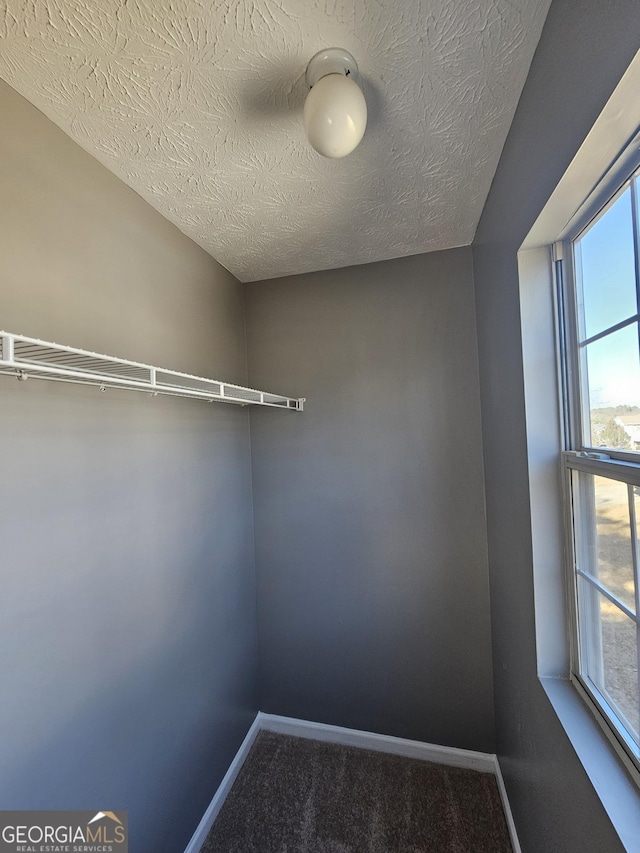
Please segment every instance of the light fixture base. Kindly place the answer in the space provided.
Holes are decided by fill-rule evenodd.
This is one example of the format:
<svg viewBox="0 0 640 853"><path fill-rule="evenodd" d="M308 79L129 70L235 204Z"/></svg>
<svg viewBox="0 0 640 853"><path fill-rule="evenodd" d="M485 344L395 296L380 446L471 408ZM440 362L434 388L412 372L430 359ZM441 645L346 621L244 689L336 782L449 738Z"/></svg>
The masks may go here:
<svg viewBox="0 0 640 853"><path fill-rule="evenodd" d="M328 48L320 51L314 55L307 66L306 77L307 85L311 88L323 77L330 74L341 74L347 76L356 76L358 69L357 64L353 56L347 51L341 48Z"/></svg>

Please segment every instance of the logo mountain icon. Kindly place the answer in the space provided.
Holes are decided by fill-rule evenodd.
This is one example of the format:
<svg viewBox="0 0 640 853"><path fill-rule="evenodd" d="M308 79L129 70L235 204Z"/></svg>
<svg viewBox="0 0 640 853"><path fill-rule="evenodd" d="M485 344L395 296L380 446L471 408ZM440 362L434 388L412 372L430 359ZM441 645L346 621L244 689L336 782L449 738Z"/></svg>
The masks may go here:
<svg viewBox="0 0 640 853"><path fill-rule="evenodd" d="M122 823L113 811L100 811L87 823L91 824L102 819L106 817L110 819L118 824L122 825Z"/></svg>

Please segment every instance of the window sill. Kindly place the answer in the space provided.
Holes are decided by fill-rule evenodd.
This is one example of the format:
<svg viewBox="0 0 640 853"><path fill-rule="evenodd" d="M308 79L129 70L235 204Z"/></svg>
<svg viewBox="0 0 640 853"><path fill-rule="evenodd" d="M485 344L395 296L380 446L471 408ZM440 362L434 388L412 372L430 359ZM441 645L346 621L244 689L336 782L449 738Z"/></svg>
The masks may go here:
<svg viewBox="0 0 640 853"><path fill-rule="evenodd" d="M572 686L567 680L551 677L541 677L540 681L587 775L627 853L640 853L640 791L622 765L601 729Z"/></svg>

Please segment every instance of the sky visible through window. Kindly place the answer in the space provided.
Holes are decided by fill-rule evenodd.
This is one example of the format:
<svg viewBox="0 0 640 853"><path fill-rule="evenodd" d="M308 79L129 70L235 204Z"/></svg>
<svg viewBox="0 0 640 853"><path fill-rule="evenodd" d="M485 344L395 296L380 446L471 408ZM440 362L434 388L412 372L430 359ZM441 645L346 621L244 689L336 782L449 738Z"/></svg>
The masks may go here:
<svg viewBox="0 0 640 853"><path fill-rule="evenodd" d="M583 324L582 339L587 339L637 315L637 305L631 188L628 188L576 244L582 271ZM640 407L640 357L637 321L586 346L590 409L621 406Z"/></svg>

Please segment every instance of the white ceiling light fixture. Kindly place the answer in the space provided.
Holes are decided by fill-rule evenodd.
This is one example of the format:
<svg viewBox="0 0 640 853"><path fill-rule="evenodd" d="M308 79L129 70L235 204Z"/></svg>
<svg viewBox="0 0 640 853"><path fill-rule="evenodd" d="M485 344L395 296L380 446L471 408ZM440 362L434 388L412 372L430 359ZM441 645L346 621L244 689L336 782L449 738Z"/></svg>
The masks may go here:
<svg viewBox="0 0 640 853"><path fill-rule="evenodd" d="M362 140L367 125L367 106L363 93L353 77L357 72L357 64L351 53L339 48L330 48L318 52L310 61L307 68L306 77L310 90L304 105L304 127L309 142L318 153L328 158L341 158L352 152Z"/></svg>

